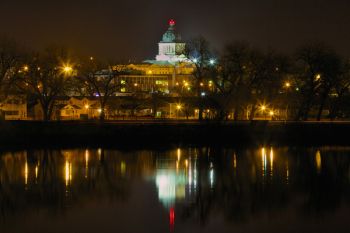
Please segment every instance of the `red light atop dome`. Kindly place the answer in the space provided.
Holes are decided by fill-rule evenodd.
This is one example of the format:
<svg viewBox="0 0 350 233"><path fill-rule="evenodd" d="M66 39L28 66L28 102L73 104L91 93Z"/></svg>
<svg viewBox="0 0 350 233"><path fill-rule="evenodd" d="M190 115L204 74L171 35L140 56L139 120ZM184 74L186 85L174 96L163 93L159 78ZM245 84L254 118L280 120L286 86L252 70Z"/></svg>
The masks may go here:
<svg viewBox="0 0 350 233"><path fill-rule="evenodd" d="M170 19L172 20L169 20L169 24L170 26L174 26L176 23L174 19Z"/></svg>

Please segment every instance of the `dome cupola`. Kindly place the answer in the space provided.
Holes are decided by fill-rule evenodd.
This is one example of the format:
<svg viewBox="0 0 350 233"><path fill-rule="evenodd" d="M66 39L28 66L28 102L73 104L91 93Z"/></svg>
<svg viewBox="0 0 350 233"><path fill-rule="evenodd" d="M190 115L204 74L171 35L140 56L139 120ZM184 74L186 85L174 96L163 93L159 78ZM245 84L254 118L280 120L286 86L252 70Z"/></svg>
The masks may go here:
<svg viewBox="0 0 350 233"><path fill-rule="evenodd" d="M175 32L175 27L176 23L175 20L171 19L170 21L169 19L169 27L167 31L163 34L162 41L160 42L169 43L177 42L181 41L181 36Z"/></svg>

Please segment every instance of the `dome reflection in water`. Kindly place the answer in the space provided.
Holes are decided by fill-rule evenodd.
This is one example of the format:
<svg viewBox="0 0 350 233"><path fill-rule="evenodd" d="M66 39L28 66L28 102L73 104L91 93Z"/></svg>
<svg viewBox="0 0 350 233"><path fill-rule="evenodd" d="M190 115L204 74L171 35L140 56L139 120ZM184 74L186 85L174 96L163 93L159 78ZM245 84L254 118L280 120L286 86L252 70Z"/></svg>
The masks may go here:
<svg viewBox="0 0 350 233"><path fill-rule="evenodd" d="M35 150L2 152L0 159L0 232L258 232L349 232L350 226L348 219L350 212L350 148L327 147L319 148L257 147L241 149L204 147L202 148L177 148L165 150L124 151L100 148L94 149L85 148L66 150Z"/></svg>

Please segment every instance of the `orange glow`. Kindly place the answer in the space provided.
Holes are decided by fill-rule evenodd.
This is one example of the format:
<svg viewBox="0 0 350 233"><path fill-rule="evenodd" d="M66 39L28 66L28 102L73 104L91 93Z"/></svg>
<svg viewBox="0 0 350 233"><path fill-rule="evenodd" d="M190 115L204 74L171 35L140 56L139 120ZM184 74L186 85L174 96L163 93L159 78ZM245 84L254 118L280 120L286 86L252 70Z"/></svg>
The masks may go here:
<svg viewBox="0 0 350 233"><path fill-rule="evenodd" d="M321 74L317 74L315 78L315 81L317 81L321 79Z"/></svg>
<svg viewBox="0 0 350 233"><path fill-rule="evenodd" d="M322 168L322 163L320 150L317 150L315 157L316 165L317 172L320 173Z"/></svg>
<svg viewBox="0 0 350 233"><path fill-rule="evenodd" d="M181 150L179 147L177 150L177 160L180 161L181 157Z"/></svg>
<svg viewBox="0 0 350 233"><path fill-rule="evenodd" d="M36 165L35 168L35 178L37 181L38 175L38 165Z"/></svg>
<svg viewBox="0 0 350 233"><path fill-rule="evenodd" d="M87 149L85 152L85 178L88 178L88 173L89 159L89 152Z"/></svg>
<svg viewBox="0 0 350 233"><path fill-rule="evenodd" d="M235 170L237 167L237 161L236 154L234 154L234 157L233 164Z"/></svg>
<svg viewBox="0 0 350 233"><path fill-rule="evenodd" d="M65 66L63 69L64 72L67 73L71 72L72 71L72 67L68 66Z"/></svg>
<svg viewBox="0 0 350 233"><path fill-rule="evenodd" d="M28 167L28 163L26 160L25 164L24 173L25 185L29 184L28 183L28 172L29 174Z"/></svg>
<svg viewBox="0 0 350 233"><path fill-rule="evenodd" d="M65 182L66 186L70 185L72 180L72 163L68 161L66 161L65 164L65 171L64 169L65 177Z"/></svg>

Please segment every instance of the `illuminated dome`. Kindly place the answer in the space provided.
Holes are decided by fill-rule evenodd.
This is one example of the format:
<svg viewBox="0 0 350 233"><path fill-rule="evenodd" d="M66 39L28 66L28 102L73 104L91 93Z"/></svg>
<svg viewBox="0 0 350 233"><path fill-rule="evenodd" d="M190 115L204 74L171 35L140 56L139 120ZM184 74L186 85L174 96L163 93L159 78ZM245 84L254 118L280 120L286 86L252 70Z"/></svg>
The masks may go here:
<svg viewBox="0 0 350 233"><path fill-rule="evenodd" d="M169 27L167 31L163 34L162 40L161 42L167 43L171 43L181 41L181 36L175 32L175 26L176 24L174 20L172 19L170 20L169 21Z"/></svg>
<svg viewBox="0 0 350 233"><path fill-rule="evenodd" d="M176 22L172 19L168 21L168 23L169 27L168 27L167 31L163 34L162 39L158 44L158 55L156 55L156 60L146 60L145 62L149 63L158 64L172 64L188 60L184 54L185 54L185 43L181 41L181 39L180 35L176 33L175 28Z"/></svg>

